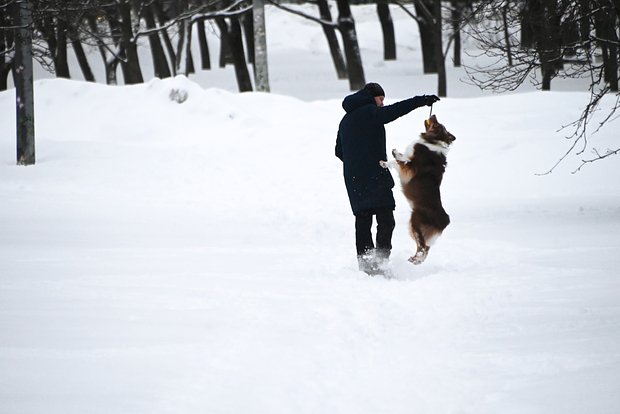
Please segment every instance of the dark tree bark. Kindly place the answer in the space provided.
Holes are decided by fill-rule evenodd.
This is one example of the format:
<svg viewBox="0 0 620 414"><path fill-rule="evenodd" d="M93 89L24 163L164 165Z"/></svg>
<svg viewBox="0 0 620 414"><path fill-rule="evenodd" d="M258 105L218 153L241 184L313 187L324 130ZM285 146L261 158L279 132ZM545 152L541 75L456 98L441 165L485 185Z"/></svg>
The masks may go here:
<svg viewBox="0 0 620 414"><path fill-rule="evenodd" d="M201 58L201 68L204 70L211 70L211 64L209 52L209 48L207 40L204 20L199 20L197 23L198 34L198 38L200 50Z"/></svg>
<svg viewBox="0 0 620 414"><path fill-rule="evenodd" d="M0 91L6 90L8 86L8 76L12 69L13 65L13 58L6 54L14 45L13 31L7 30L0 30ZM0 26L10 27L11 26L8 14L6 12L6 8L0 8Z"/></svg>
<svg viewBox="0 0 620 414"><path fill-rule="evenodd" d="M590 11L590 0L579 0L579 33L580 43L584 48L589 49L590 43L589 44L591 26L589 17Z"/></svg>
<svg viewBox="0 0 620 414"><path fill-rule="evenodd" d="M507 58L508 62L508 66L513 66L512 51L508 25L509 25L507 16L511 6L509 1L507 1L501 10L502 16L503 32Z"/></svg>
<svg viewBox="0 0 620 414"><path fill-rule="evenodd" d="M348 76L346 64L343 55L334 27L323 24L322 28L327 40L332 60L334 64L338 79L346 79ZM321 20L330 22L333 20L327 0L318 0L317 3L319 10Z"/></svg>
<svg viewBox="0 0 620 414"><path fill-rule="evenodd" d="M442 48L442 17L441 8L442 6L440 1L434 2L433 15L434 19L433 23L434 51L434 58L436 63L438 84L437 95L441 97L447 97L447 81L445 65L445 61Z"/></svg>
<svg viewBox="0 0 620 414"><path fill-rule="evenodd" d="M90 30L93 34L99 50L102 59L104 63L106 84L111 85L117 85L116 69L118 64L118 59L114 56L108 59L108 52L98 28L95 16L91 14L86 17ZM111 23L110 25L111 29L113 26Z"/></svg>
<svg viewBox="0 0 620 414"><path fill-rule="evenodd" d="M95 77L93 73L85 53L78 35L75 30L75 27L69 29L68 33L75 54L79 65L85 80L91 82L95 82Z"/></svg>
<svg viewBox="0 0 620 414"><path fill-rule="evenodd" d="M218 18L214 20L220 31L220 44L219 67L223 68L230 63L234 63L232 52L230 44L230 40L229 29L228 24L224 18Z"/></svg>
<svg viewBox="0 0 620 414"><path fill-rule="evenodd" d="M233 60L238 87L240 92L252 91L253 88L245 57L241 28L238 18L234 17L230 17L230 26L224 19L220 18L215 20L220 30L222 42L226 42Z"/></svg>
<svg viewBox="0 0 620 414"><path fill-rule="evenodd" d="M149 43L152 55L154 72L155 76L159 78L166 78L171 76L170 66L169 66L158 32L153 32L148 35ZM147 29L154 29L156 26L152 8L146 7L142 10L142 13Z"/></svg>
<svg viewBox="0 0 620 414"><path fill-rule="evenodd" d="M418 18L423 64L423 72L426 74L437 73L437 63L435 51L436 46L435 42L434 25L433 20L434 0L422 0L414 2L415 10Z"/></svg>
<svg viewBox="0 0 620 414"><path fill-rule="evenodd" d="M187 76L188 75L195 72L194 68L192 52L191 53L192 37L192 28L193 24L192 19L184 18L179 19L177 24L178 30L178 37L176 55L176 68L178 73L181 73ZM181 0L177 2L178 12L182 14L189 12L189 4L187 0Z"/></svg>
<svg viewBox="0 0 620 414"><path fill-rule="evenodd" d="M618 36L617 31L618 17L615 9L609 1L599 0L597 4L599 8L595 15L596 34L603 56L604 79L609 85L610 91L614 92L618 92Z"/></svg>
<svg viewBox="0 0 620 414"><path fill-rule="evenodd" d="M453 51L453 55L454 67L460 67L462 54L461 49L461 25L463 21L463 11L465 6L463 1L456 0L458 1L452 1L451 19L453 34L454 47Z"/></svg>
<svg viewBox="0 0 620 414"><path fill-rule="evenodd" d="M11 5L15 22L18 28L15 32L15 64L13 73L16 90L17 134L17 165L30 165L35 164L34 99L33 76L32 33L33 28L32 11L30 1L22 0Z"/></svg>
<svg viewBox="0 0 620 414"><path fill-rule="evenodd" d="M133 34L131 12L131 7L127 0L120 0L117 7L119 8L121 40L122 44L120 55L121 59L121 68L124 76L125 84L132 84L143 83L143 78L139 62L136 43L133 39Z"/></svg>
<svg viewBox="0 0 620 414"><path fill-rule="evenodd" d="M56 47L53 53L53 58L56 77L65 78L69 79L71 77L68 63L67 48L67 24L64 19L58 18L56 21L56 41L55 43Z"/></svg>
<svg viewBox="0 0 620 414"><path fill-rule="evenodd" d="M537 53L539 54L542 77L542 90L551 90L551 81L556 76L561 60L559 21L559 16L557 15L556 0L529 0L530 22L535 41Z"/></svg>
<svg viewBox="0 0 620 414"><path fill-rule="evenodd" d="M254 25L252 13L248 13L240 17L246 42L247 50L247 59L248 63L255 65L255 56L254 33Z"/></svg>
<svg viewBox="0 0 620 414"><path fill-rule="evenodd" d="M530 13L529 5L526 1L521 10L521 19L520 42L521 48L525 50L529 50L534 48L534 36Z"/></svg>
<svg viewBox="0 0 620 414"><path fill-rule="evenodd" d="M397 56L395 36L394 27L389 7L388 0L377 0L377 11L382 28L384 49L384 60L396 60Z"/></svg>
<svg viewBox="0 0 620 414"><path fill-rule="evenodd" d="M186 60L186 75L193 73L195 73L195 69L192 50L192 44L193 38L192 34L193 30L193 24L190 19L187 23L187 29L186 52L185 56Z"/></svg>
<svg viewBox="0 0 620 414"><path fill-rule="evenodd" d="M171 63L172 73L174 75L176 75L176 53L173 46L169 35L167 30L163 30L161 33L168 56ZM160 26L162 26L166 23L166 19L165 14L161 5L159 1L154 1L151 6L153 14Z"/></svg>
<svg viewBox="0 0 620 414"><path fill-rule="evenodd" d="M347 64L348 75L350 90L353 91L363 88L366 82L362 62L361 55L356 33L354 20L348 0L337 0L337 4L339 13L338 20L338 28L342 36Z"/></svg>
<svg viewBox="0 0 620 414"><path fill-rule="evenodd" d="M238 17L230 17L230 43L233 56L236 76L240 92L252 91L253 88L245 56L241 26Z"/></svg>

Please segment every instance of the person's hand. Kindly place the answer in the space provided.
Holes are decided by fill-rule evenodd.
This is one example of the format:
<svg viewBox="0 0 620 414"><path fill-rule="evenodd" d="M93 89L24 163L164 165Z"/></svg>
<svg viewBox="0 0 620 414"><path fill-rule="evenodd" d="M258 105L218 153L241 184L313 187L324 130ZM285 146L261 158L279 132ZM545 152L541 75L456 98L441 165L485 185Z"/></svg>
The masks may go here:
<svg viewBox="0 0 620 414"><path fill-rule="evenodd" d="M436 102L440 100L436 95L423 95L423 96L425 103L426 106L430 106L434 104Z"/></svg>

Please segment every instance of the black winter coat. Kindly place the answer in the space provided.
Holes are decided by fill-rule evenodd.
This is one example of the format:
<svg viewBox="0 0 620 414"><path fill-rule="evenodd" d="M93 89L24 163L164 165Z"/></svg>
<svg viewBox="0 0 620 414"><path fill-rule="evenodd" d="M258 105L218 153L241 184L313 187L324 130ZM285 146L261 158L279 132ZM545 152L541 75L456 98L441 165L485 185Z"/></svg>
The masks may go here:
<svg viewBox="0 0 620 414"><path fill-rule="evenodd" d="M425 104L425 99L420 96L408 99L386 106L381 107L377 106L374 98L367 92L362 90L344 98L342 105L346 113L340 124L336 142L335 155L343 161L343 174L352 210L354 214L364 210L376 208L396 208L392 190L394 182L389 170L380 167L379 160L387 160L386 147L386 137L384 125L400 117Z"/></svg>

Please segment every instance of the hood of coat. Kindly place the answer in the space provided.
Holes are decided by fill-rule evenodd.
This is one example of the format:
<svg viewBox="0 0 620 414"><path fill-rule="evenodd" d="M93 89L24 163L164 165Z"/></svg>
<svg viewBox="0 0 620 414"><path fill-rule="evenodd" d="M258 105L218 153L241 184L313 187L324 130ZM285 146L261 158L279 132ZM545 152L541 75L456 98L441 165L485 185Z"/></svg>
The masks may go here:
<svg viewBox="0 0 620 414"><path fill-rule="evenodd" d="M342 104L343 109L348 113L353 111L363 106L371 104L376 106L376 102L374 98L369 93L364 90L361 90L353 94L346 96L343 101Z"/></svg>

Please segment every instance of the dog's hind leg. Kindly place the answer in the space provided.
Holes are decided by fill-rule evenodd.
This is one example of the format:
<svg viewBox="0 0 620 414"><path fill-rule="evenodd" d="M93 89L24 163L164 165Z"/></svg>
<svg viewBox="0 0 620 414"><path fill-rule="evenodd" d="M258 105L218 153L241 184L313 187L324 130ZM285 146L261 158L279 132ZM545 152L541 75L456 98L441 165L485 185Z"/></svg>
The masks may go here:
<svg viewBox="0 0 620 414"><path fill-rule="evenodd" d="M415 210L412 214L410 224L410 232L413 239L415 240L417 247L416 253L408 259L412 263L417 265L423 263L427 256L430 246L427 245L425 238L422 231L422 226L418 222L418 218L416 215Z"/></svg>
<svg viewBox="0 0 620 414"><path fill-rule="evenodd" d="M415 254L408 259L410 262L416 265L420 264L424 262L427 256L430 249L430 246L418 246L418 248Z"/></svg>

